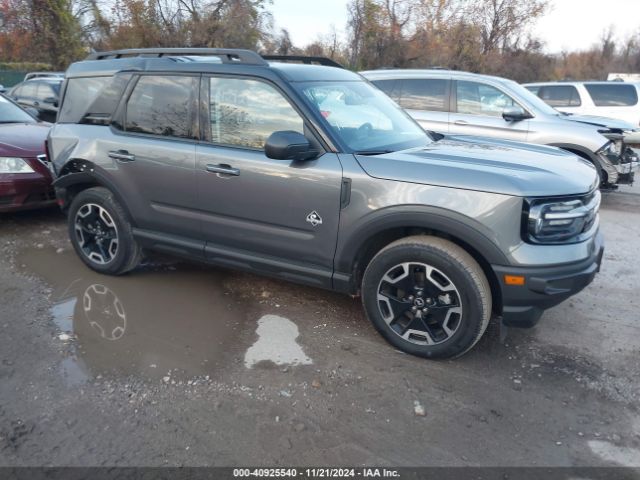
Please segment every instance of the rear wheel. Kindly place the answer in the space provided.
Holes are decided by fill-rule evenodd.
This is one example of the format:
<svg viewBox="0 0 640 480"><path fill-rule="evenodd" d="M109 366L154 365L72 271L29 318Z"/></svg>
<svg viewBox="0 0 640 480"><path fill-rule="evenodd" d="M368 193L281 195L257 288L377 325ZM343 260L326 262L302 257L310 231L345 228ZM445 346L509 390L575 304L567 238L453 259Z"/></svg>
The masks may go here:
<svg viewBox="0 0 640 480"><path fill-rule="evenodd" d="M132 230L127 214L108 189L101 187L95 187L80 192L73 200L69 209L68 218L68 226L71 243L83 262L92 269L101 273L119 275L127 272L136 267L140 259L140 248L133 237Z"/></svg>
<svg viewBox="0 0 640 480"><path fill-rule="evenodd" d="M486 329L490 319L492 299L489 284L480 266L465 250L450 241L430 236L415 236L396 241L379 252L368 265L362 283L362 297L365 310L369 319L388 342L406 353L429 358L446 358L462 355L476 344Z"/></svg>

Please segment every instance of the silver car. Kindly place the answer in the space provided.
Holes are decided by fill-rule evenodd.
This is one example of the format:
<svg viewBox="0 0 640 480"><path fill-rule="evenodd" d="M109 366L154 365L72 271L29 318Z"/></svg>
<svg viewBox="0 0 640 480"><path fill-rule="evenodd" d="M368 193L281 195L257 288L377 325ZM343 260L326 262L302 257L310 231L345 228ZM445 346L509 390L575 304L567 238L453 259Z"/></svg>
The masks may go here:
<svg viewBox="0 0 640 480"><path fill-rule="evenodd" d="M622 183L632 183L634 174L638 167L638 157L623 141L624 132L635 127L623 122L608 119L565 115L550 106L518 83L504 78L447 70L377 70L361 72L364 76L398 103L427 130L445 134L482 136L554 146L571 152L588 160L596 166L603 185L610 186Z"/></svg>

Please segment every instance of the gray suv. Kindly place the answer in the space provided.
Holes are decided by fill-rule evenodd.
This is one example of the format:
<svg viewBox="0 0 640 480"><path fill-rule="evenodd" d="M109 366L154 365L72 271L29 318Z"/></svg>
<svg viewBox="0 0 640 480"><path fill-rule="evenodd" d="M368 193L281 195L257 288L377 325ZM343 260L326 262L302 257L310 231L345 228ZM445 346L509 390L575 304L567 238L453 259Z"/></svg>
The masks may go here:
<svg viewBox="0 0 640 480"><path fill-rule="evenodd" d="M582 157L594 164L605 187L632 183L639 164L637 154L623 142L625 133L634 129L634 125L616 120L599 117L568 115L556 110L518 83L504 78L447 70L376 70L361 73L398 103L426 129L443 134L476 135L559 147Z"/></svg>
<svg viewBox="0 0 640 480"><path fill-rule="evenodd" d="M59 204L67 212L70 239L79 257L92 269L107 274L123 274L135 268L145 250L153 250L360 296L368 318L389 343L406 352L432 359L462 355L479 340L493 314L509 325L532 326L543 312L589 285L598 270L604 250L597 217L600 200L596 171L590 163L558 149L534 145L513 146L506 141L432 138L388 97L356 74L337 67L271 61L250 51L213 49L150 49L98 53L68 68L58 120L47 141Z"/></svg>

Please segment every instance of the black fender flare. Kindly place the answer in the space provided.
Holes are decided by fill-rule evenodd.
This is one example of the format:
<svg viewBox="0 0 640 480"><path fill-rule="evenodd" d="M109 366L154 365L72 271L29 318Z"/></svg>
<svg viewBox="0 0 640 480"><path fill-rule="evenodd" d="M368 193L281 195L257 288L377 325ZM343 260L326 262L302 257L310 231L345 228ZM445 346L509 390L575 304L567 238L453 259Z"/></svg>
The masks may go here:
<svg viewBox="0 0 640 480"><path fill-rule="evenodd" d="M354 274L362 248L372 239L388 230L398 228L415 228L449 236L476 251L488 265L508 265L509 261L506 256L488 235L489 229L474 219L443 208L417 205L409 205L384 208L368 215L355 225L347 228L353 231L344 242L338 242L335 259L335 269L339 276L345 278Z"/></svg>
<svg viewBox="0 0 640 480"><path fill-rule="evenodd" d="M52 185L56 191L56 195L61 203L61 209L66 210L69 205L69 200L67 190L75 185L90 184L104 187L111 191L120 205L124 208L132 221L131 214L124 199L116 185L105 175L101 174L100 170L96 168L92 164L92 168L83 171L67 173L55 179Z"/></svg>

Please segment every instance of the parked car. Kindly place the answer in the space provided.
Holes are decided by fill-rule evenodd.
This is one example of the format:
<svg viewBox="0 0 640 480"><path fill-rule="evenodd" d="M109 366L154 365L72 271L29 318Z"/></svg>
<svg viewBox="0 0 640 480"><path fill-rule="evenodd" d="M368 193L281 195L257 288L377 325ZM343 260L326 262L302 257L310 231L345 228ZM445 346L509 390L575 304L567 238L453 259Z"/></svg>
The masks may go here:
<svg viewBox="0 0 640 480"><path fill-rule="evenodd" d="M28 80L18 84L12 88L8 95L23 107L28 107L35 108L38 112L38 116L41 120L49 122L55 122L58 110L59 96L63 78L37 78L39 79Z"/></svg>
<svg viewBox="0 0 640 480"><path fill-rule="evenodd" d="M611 82L552 82L524 84L525 88L535 94L552 107L562 112L573 114L607 117L627 122L636 128L640 125L640 83L626 83L618 81ZM625 135L625 142L640 147L640 130Z"/></svg>
<svg viewBox="0 0 640 480"><path fill-rule="evenodd" d="M1 84L0 85L0 94L1 94L5 93L7 89Z"/></svg>
<svg viewBox="0 0 640 480"><path fill-rule="evenodd" d="M341 68L267 61L252 51L216 49L142 49L97 53L68 68L59 119L50 132L48 146L56 177L57 200L67 214L71 243L84 264L100 273L118 275L134 270L146 248L356 295L360 292L368 319L393 346L411 354L432 358L462 355L479 340L494 313L509 325L532 326L546 310L589 285L598 270L604 252L598 217L600 198L597 173L592 164L559 149L499 140L453 137L435 141L396 104L360 76ZM340 122L332 124L333 113L339 113Z"/></svg>
<svg viewBox="0 0 640 480"><path fill-rule="evenodd" d="M5 212L45 207L55 204L55 197L52 185L52 178L47 163L44 150L44 144L50 125L39 121L5 96L0 95L0 212Z"/></svg>
<svg viewBox="0 0 640 480"><path fill-rule="evenodd" d="M64 78L64 72L51 72L43 71L41 72L30 72L25 75L24 80L25 81L37 78Z"/></svg>
<svg viewBox="0 0 640 480"><path fill-rule="evenodd" d="M623 142L624 131L633 127L623 122L610 119L600 119L563 115L522 86L508 79L457 71L437 70L375 70L361 73L398 103L426 129L444 134L454 134L475 135L527 142L559 147L584 158L596 166L604 187L633 182L634 173L638 168L638 155Z"/></svg>

